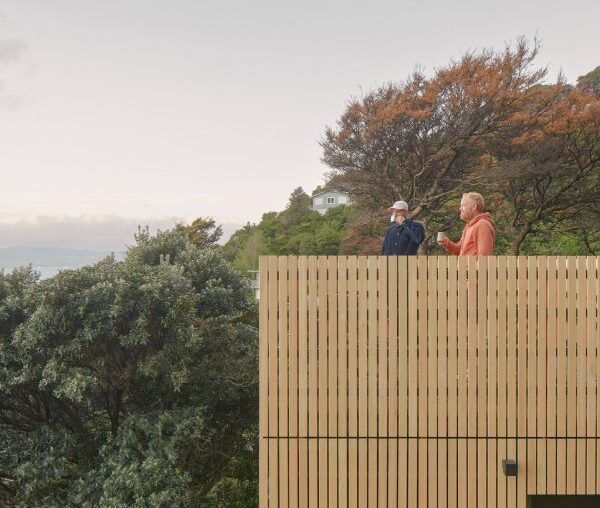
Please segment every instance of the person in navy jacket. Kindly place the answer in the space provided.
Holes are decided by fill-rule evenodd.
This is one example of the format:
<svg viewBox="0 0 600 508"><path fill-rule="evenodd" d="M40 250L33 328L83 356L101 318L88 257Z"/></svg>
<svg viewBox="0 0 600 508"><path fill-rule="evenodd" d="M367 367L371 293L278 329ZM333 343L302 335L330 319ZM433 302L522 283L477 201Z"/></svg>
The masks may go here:
<svg viewBox="0 0 600 508"><path fill-rule="evenodd" d="M397 201L390 207L391 215L390 219L392 222L387 229L381 252L381 255L416 255L418 248L425 238L425 230L423 225L408 218L408 204L403 201Z"/></svg>

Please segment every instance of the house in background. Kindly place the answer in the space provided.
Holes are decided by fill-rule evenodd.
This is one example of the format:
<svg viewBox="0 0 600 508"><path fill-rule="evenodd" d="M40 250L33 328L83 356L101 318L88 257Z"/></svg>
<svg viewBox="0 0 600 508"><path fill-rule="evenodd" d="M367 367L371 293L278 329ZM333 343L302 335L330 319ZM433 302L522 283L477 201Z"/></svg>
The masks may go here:
<svg viewBox="0 0 600 508"><path fill-rule="evenodd" d="M323 214L330 208L337 206L349 204L352 202L351 196L347 193L333 189L323 189L312 194L311 209L317 211L321 214Z"/></svg>

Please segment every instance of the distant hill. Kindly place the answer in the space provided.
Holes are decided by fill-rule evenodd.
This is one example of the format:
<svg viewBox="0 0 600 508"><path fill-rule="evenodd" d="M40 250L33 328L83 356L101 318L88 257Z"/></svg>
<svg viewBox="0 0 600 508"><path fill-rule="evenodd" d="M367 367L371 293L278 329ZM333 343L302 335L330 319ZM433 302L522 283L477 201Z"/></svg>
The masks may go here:
<svg viewBox="0 0 600 508"><path fill-rule="evenodd" d="M68 247L38 246L8 246L0 248L0 267L7 271L9 271L16 267L31 264L33 268L40 272L43 278L52 276L62 269L73 269L92 264L97 262L113 252L118 258L122 258L124 253L122 250L117 252L109 247L102 249L84 249Z"/></svg>

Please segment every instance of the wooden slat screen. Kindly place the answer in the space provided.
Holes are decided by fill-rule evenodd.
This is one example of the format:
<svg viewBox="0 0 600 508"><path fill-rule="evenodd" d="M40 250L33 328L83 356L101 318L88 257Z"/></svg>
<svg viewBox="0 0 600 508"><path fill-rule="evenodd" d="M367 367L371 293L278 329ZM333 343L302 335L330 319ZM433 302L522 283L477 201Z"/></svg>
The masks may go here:
<svg viewBox="0 0 600 508"><path fill-rule="evenodd" d="M600 286L598 257L266 257L260 259L260 507L348 506L453 507L525 507L528 495L600 494L600 448L598 444L600 348ZM504 477L501 461L506 458L518 461L518 477Z"/></svg>

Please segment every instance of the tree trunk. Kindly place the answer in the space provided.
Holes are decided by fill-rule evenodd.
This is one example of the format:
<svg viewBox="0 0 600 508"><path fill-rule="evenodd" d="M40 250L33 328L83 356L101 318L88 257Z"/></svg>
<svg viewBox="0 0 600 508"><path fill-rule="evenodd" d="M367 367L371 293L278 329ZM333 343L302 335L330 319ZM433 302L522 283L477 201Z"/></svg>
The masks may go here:
<svg viewBox="0 0 600 508"><path fill-rule="evenodd" d="M511 244L510 249L510 254L515 256L519 254L520 248L524 240L531 230L531 227L528 225L521 229Z"/></svg>
<svg viewBox="0 0 600 508"><path fill-rule="evenodd" d="M582 229L578 232L584 247L585 255L590 256L595 256L596 254L592 248L591 244L590 243L588 235L585 230Z"/></svg>

